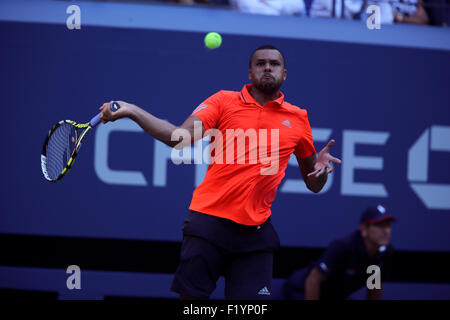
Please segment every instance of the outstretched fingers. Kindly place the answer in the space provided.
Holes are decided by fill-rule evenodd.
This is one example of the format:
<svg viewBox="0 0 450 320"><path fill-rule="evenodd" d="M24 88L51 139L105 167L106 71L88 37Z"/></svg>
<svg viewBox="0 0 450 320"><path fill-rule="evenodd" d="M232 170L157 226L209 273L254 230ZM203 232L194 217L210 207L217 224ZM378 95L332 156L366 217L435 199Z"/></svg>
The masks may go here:
<svg viewBox="0 0 450 320"><path fill-rule="evenodd" d="M335 142L334 138L333 140L332 138L327 144L325 147L326 152L328 152L329 154L330 149L334 146Z"/></svg>
<svg viewBox="0 0 450 320"><path fill-rule="evenodd" d="M317 174L321 169L317 169L319 170L316 170L312 172L307 175L309 177Z"/></svg>
<svg viewBox="0 0 450 320"><path fill-rule="evenodd" d="M341 164L342 161L338 158L334 157L330 155L329 157L329 161L331 161L338 164Z"/></svg>
<svg viewBox="0 0 450 320"><path fill-rule="evenodd" d="M325 166L322 167L312 172L307 175L308 177L311 176L315 176L316 178L322 175L326 172L327 167Z"/></svg>
<svg viewBox="0 0 450 320"><path fill-rule="evenodd" d="M327 173L329 174L334 171L334 166L329 163L327 165Z"/></svg>

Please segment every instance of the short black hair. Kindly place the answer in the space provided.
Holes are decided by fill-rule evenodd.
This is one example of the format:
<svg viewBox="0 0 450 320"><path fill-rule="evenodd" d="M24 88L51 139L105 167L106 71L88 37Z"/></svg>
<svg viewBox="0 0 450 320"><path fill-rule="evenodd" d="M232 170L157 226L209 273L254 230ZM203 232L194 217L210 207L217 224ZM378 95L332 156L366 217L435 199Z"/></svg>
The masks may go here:
<svg viewBox="0 0 450 320"><path fill-rule="evenodd" d="M281 54L283 61L283 66L285 66L285 61L284 56L280 49L272 45L264 45L259 47L253 51L250 57L249 64L249 68L251 68L251 63L254 55L257 51L266 49L277 50Z"/></svg>

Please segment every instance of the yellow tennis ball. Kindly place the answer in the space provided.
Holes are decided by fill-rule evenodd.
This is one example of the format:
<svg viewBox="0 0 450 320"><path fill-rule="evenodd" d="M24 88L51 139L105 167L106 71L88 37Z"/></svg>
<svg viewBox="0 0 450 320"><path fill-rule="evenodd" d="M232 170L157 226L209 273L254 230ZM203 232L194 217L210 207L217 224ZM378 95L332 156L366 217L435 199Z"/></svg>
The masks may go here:
<svg viewBox="0 0 450 320"><path fill-rule="evenodd" d="M210 49L215 49L221 46L222 40L222 38L220 34L215 32L210 32L205 36L204 40L205 46Z"/></svg>

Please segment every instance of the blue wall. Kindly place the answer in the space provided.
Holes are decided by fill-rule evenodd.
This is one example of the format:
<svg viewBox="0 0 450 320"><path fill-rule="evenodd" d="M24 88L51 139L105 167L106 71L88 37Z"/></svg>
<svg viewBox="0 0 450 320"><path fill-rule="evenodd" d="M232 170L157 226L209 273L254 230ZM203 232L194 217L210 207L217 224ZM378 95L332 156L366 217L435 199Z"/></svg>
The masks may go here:
<svg viewBox="0 0 450 320"><path fill-rule="evenodd" d="M46 183L40 171L39 154L46 132L56 122L62 119L88 121L102 103L114 99L130 101L178 125L207 97L220 89L239 90L247 81L248 58L253 48L270 42L283 49L287 62L288 78L283 88L288 101L307 109L316 140L316 149L320 150L329 137L337 140L333 153L344 161L338 166L326 190L317 195L302 191L299 171L296 165L289 166L273 207L273 219L284 246L326 246L333 238L343 235L357 226L360 212L369 204L381 204L400 219L394 228L393 241L398 249L450 251L450 236L447 231L450 224L448 151L450 138L449 83L450 56L448 51L318 41L225 35L223 47L212 52L201 45L204 33L93 27L72 31L60 25L3 22L1 26L2 44L1 56L2 66L1 85L5 120L2 129L2 142L5 152L1 160L2 180L2 211L0 231L6 233L36 234L160 240L181 240L180 228L194 188L203 170L193 165L175 165L165 158L171 151L142 132L127 120L99 127L89 138L69 175L57 184ZM413 190L412 183L441 184L432 195L434 203L426 205ZM110 184L115 179L108 170L140 171L146 185L137 186L134 178L120 180L118 184ZM356 157L370 157L366 163ZM373 184L364 187L355 182ZM379 166L375 170L364 166Z"/></svg>

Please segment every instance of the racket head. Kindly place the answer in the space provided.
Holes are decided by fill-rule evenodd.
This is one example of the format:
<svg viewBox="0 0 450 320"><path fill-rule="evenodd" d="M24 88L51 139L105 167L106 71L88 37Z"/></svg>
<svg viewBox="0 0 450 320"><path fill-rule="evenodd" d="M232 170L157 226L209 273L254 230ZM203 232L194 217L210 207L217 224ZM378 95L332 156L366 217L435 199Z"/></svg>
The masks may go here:
<svg viewBox="0 0 450 320"><path fill-rule="evenodd" d="M56 182L66 175L73 164L83 140L86 135L91 128L88 123L84 124L77 124L76 122L69 120L63 120L54 125L45 139L41 155L41 167L44 177L51 182Z"/></svg>

